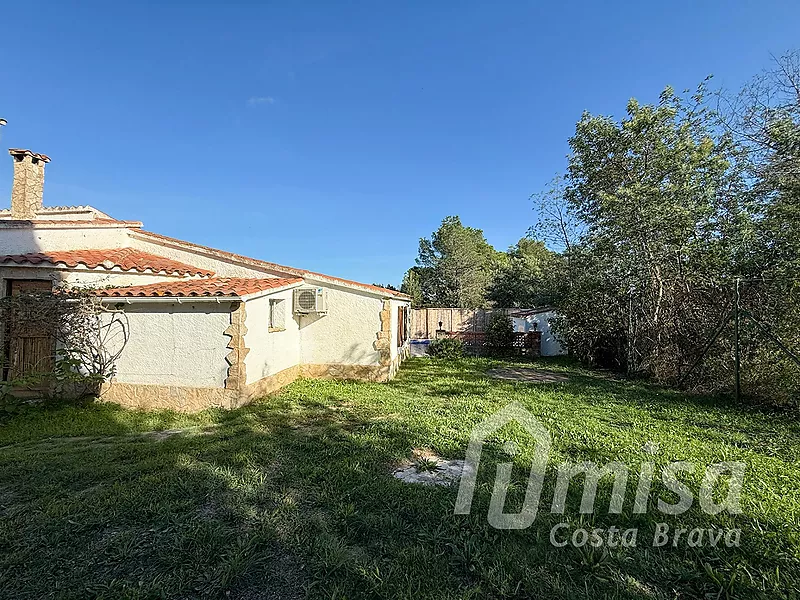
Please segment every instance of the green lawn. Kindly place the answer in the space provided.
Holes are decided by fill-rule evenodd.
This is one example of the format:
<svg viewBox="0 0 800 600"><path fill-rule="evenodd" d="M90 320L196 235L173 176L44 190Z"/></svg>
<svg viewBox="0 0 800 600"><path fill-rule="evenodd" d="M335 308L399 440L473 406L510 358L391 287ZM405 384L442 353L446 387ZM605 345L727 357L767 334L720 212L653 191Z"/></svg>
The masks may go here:
<svg viewBox="0 0 800 600"><path fill-rule="evenodd" d="M536 365L570 374L569 382L532 385L488 379L485 370L499 363L477 359L455 364L414 358L389 385L299 380L278 395L233 412L211 411L195 415L127 411L110 405L30 410L0 424L0 597L5 598L305 598L792 598L800 595L800 428L796 414L750 408L613 379L556 362L541 361ZM501 440L513 438L520 444L508 506L520 506L533 443L516 426L507 427L486 446L471 515L453 515L457 488L412 486L392 478L391 471L415 449L426 448L446 458L463 458L472 426L513 400L525 405L549 430L554 444L538 517L528 530L493 530L486 517L497 462L508 462ZM638 469L640 463L745 461L747 465L741 514L708 516L695 505L683 516L662 515L654 506L658 496L674 503L674 495L655 483L648 514L631 514L637 477L632 473L622 515L607 515L610 483L601 481L595 515L579 515L580 481L571 486L565 515L550 515L556 464L565 460L606 463L615 459ZM636 547L553 547L549 540L551 526L563 521L571 527L639 527ZM740 546L652 547L653 527L658 520L673 528L740 528ZM696 490L703 473L680 477Z"/></svg>

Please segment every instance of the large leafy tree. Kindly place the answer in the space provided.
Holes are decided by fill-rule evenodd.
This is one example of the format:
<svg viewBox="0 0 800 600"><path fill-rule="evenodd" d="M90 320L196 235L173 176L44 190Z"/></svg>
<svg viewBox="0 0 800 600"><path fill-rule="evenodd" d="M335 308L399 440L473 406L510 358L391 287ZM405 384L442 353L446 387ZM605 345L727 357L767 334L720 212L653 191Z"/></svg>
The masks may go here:
<svg viewBox="0 0 800 600"><path fill-rule="evenodd" d="M485 239L482 230L464 226L458 216L447 216L430 238L420 238L417 266L406 275L406 290L418 289L422 305L430 306L474 308L483 306L486 302L486 292L494 272L503 255L495 250Z"/></svg>
<svg viewBox="0 0 800 600"><path fill-rule="evenodd" d="M761 217L758 221L754 268L767 276L789 278L795 277L800 268L800 51L793 51L773 60L773 65L756 76L735 95L720 93L721 120L725 128L746 153L751 176L755 183L749 196L755 213Z"/></svg>
<svg viewBox="0 0 800 600"><path fill-rule="evenodd" d="M736 94L720 92L721 122L745 154L752 186L747 196L755 221L752 251L748 257L749 272L757 278L745 282L743 294L748 307L785 346L800 357L800 212L800 50L773 59L772 65L756 76ZM757 341L745 356L746 374L755 387L761 387L771 397L797 397L800 392L800 368L760 332L756 332Z"/></svg>
<svg viewBox="0 0 800 600"><path fill-rule="evenodd" d="M742 214L733 200L741 186L734 145L728 136L714 135L712 115L702 107L702 88L688 100L666 88L655 105L629 101L625 117L620 120L584 113L570 142L571 151L563 194L571 212L583 222L579 243L569 248L569 290L561 304L565 319L560 327L573 351L587 359L637 371L653 372L669 379L677 374L686 339L703 338L709 315L697 298L717 292L711 289L737 269L729 241L741 237ZM719 234L727 227L729 236Z"/></svg>

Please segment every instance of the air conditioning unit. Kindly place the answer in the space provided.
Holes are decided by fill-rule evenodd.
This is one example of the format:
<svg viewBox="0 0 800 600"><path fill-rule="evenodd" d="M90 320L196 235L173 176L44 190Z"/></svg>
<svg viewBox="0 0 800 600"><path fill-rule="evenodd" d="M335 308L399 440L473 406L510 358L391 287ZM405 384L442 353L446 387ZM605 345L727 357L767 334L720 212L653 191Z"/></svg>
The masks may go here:
<svg viewBox="0 0 800 600"><path fill-rule="evenodd" d="M327 294L325 289L321 287L302 287L294 290L294 314L323 314L327 313Z"/></svg>

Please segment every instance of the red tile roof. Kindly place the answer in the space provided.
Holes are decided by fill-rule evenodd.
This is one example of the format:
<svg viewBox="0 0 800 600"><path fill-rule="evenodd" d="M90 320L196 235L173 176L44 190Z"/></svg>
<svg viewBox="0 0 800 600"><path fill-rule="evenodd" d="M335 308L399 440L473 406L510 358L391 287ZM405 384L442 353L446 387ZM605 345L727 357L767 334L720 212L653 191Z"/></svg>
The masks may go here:
<svg viewBox="0 0 800 600"><path fill-rule="evenodd" d="M88 227L104 227L131 228L138 229L142 227L142 222L138 221L127 221L112 219L101 218L68 220L66 219L40 219L26 220L8 219L4 217L0 219L0 226L4 227L27 228L31 226L52 228L75 227L83 228ZM9 214L9 213L3 210L3 214Z"/></svg>
<svg viewBox="0 0 800 600"><path fill-rule="evenodd" d="M11 262L18 264L35 264L48 263L54 265L62 264L68 267L75 267L81 264L91 269L101 267L106 269L119 268L126 271L134 270L140 272L154 271L158 273L163 272L176 275L198 275L208 277L213 275L212 271L201 269L176 261L128 247L124 248L86 250L60 251L0 256L0 264Z"/></svg>
<svg viewBox="0 0 800 600"><path fill-rule="evenodd" d="M181 280L118 288L102 289L96 291L98 296L107 297L203 297L226 296L243 296L267 290L281 288L302 282L302 278L266 278L262 279L244 278L228 278L214 277L209 279Z"/></svg>

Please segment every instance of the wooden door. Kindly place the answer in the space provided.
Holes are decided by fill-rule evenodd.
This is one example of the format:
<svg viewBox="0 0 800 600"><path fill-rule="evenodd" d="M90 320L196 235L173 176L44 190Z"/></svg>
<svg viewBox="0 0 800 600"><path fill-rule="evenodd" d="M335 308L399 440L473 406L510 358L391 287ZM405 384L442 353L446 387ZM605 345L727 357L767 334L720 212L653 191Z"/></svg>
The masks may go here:
<svg viewBox="0 0 800 600"><path fill-rule="evenodd" d="M6 324L7 337L6 352L6 363L8 367L5 379L11 380L37 373L47 373L53 369L54 341L50 334L33 325L12 320ZM24 293L47 292L52 291L52 282L48 280L8 280L8 295L19 295Z"/></svg>

